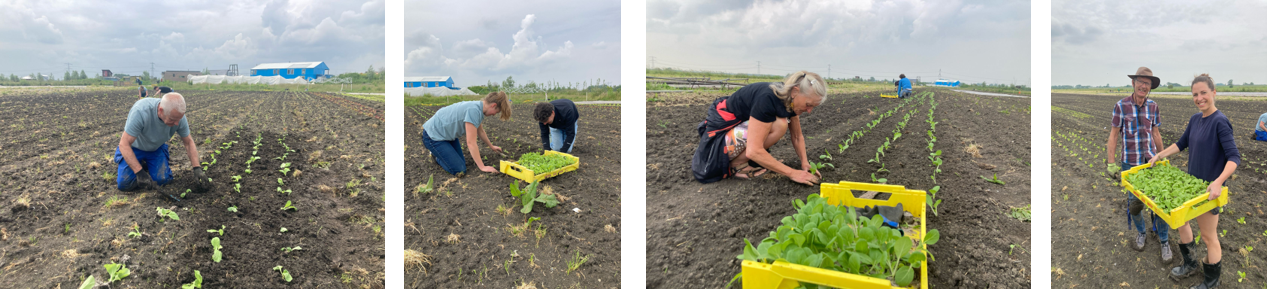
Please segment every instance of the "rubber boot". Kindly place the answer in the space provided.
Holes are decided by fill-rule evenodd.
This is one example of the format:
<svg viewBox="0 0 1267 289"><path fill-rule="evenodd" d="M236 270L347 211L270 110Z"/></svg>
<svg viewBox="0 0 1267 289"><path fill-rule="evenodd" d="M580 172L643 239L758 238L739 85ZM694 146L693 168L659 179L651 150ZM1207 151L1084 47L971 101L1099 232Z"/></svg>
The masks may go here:
<svg viewBox="0 0 1267 289"><path fill-rule="evenodd" d="M1172 280L1177 282L1181 280L1192 276L1197 273L1197 262L1192 257L1192 249L1193 243L1184 244L1180 243L1179 246L1182 259L1182 263L1179 266L1172 268L1169 275Z"/></svg>
<svg viewBox="0 0 1267 289"><path fill-rule="evenodd" d="M1189 288L1192 289L1209 289L1218 287L1220 283L1221 267L1221 263L1211 264L1205 264L1203 261L1202 265L1204 278L1203 282Z"/></svg>

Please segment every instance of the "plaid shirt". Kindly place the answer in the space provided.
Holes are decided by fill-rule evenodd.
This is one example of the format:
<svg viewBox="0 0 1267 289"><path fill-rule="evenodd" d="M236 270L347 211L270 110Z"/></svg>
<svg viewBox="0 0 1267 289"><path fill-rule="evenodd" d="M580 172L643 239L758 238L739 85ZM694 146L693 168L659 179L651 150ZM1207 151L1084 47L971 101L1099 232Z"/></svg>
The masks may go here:
<svg viewBox="0 0 1267 289"><path fill-rule="evenodd" d="M1115 103L1111 121L1114 129L1120 129L1122 145L1122 155L1120 161L1130 165L1140 165L1148 161L1159 151L1153 139L1153 128L1159 124L1160 118L1156 102L1148 98L1142 106L1135 105L1131 95Z"/></svg>

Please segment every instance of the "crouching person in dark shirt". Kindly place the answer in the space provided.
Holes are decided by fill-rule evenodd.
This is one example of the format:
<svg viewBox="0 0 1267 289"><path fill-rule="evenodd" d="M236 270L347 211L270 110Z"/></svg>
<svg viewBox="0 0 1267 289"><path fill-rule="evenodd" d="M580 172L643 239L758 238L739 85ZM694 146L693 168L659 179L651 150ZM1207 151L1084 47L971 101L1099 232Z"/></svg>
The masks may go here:
<svg viewBox="0 0 1267 289"><path fill-rule="evenodd" d="M579 113L575 105L571 100L565 99L559 99L546 103L537 103L534 109L534 119L538 122L544 149L567 153L571 153L575 144L578 127L577 121L579 117Z"/></svg>

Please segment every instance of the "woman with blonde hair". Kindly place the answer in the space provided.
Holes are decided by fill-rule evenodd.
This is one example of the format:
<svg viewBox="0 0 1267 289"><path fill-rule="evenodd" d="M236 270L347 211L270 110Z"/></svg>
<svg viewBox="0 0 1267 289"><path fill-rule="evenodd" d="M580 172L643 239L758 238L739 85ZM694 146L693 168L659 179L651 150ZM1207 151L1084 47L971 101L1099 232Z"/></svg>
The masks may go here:
<svg viewBox="0 0 1267 289"><path fill-rule="evenodd" d="M1150 159L1150 164L1190 147L1187 168L1187 173L1210 183L1206 189L1209 194L1209 201L1219 197L1222 188L1241 162L1240 156L1229 120L1215 105L1215 85L1209 74L1202 74L1194 79L1191 87L1194 103L1199 112L1191 116L1185 131L1176 142ZM1196 217L1202 235L1207 248L1207 256L1201 263L1201 271L1204 276L1203 282L1189 288L1203 289L1214 288L1220 284L1222 250L1218 236L1218 227L1220 207ZM1182 257L1182 263L1171 270L1170 277L1176 282L1194 275L1198 272L1197 261L1192 258L1192 245L1194 238L1190 224L1185 223L1182 227L1177 228L1180 234L1180 250Z"/></svg>
<svg viewBox="0 0 1267 289"><path fill-rule="evenodd" d="M827 94L827 83L816 73L800 71L787 76L781 83L755 83L744 86L730 96L716 99L708 110L706 120L698 126L700 141L692 161L692 171L697 181L709 183L730 177L749 178L759 176L770 170L788 177L796 182L813 186L822 175L811 174L799 115L811 112L814 108L824 102ZM790 139L801 164L800 170L782 164L767 151L786 134L790 134Z"/></svg>
<svg viewBox="0 0 1267 289"><path fill-rule="evenodd" d="M477 143L477 135L493 152L502 152L501 148L492 144L482 126L484 117L499 114L499 118L504 121L510 119L511 115L510 100L505 92L493 92L485 96L482 100L458 102L440 109L424 123L422 137L424 146L428 149L435 160L445 171L456 175L465 173L466 165L458 138L464 135L466 144L471 157L481 171L492 173L498 173L497 169L491 166L486 166L482 161Z"/></svg>

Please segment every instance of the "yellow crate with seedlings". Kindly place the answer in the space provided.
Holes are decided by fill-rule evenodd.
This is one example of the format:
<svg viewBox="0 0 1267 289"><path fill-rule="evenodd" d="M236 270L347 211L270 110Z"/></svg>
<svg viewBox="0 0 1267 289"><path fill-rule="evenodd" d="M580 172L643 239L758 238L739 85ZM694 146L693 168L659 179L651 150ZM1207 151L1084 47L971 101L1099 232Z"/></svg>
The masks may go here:
<svg viewBox="0 0 1267 289"><path fill-rule="evenodd" d="M742 261L742 288L755 289L786 289L797 288L803 282L839 288L870 289L914 288L928 288L928 277L927 260L920 262L918 274L920 283L913 283L908 287L900 287L893 284L890 280L807 266L780 261L775 261L771 264L746 260ZM820 195L827 199L827 203L842 206L860 207L873 206L895 206L902 204L903 209L919 220L918 231L906 237L916 240L922 240L927 232L925 211L926 192L921 190L910 190L903 186L842 181L836 184L825 183L820 186ZM854 197L853 191L867 192L871 191L891 194L887 200L862 199ZM927 251L927 246L920 241L919 247Z"/></svg>
<svg viewBox="0 0 1267 289"><path fill-rule="evenodd" d="M1210 193L1206 192L1186 201L1181 205L1168 212L1164 211L1156 202L1138 189L1128 181L1128 177L1138 173L1143 170L1151 168L1152 165L1146 163L1121 172L1121 185L1131 194L1140 200L1158 216L1164 220L1173 229L1177 229L1185 224L1189 221L1215 208L1227 205L1230 201L1228 188L1226 186L1222 187L1220 195L1214 200L1209 200ZM1158 166L1169 165L1169 160L1163 160L1156 163Z"/></svg>
<svg viewBox="0 0 1267 289"><path fill-rule="evenodd" d="M560 175L564 173L574 171L579 168L580 163L578 158L569 154L555 151L546 151L541 154L546 156L553 155L560 155L571 160L572 164L547 172L535 172L521 165L514 162L509 162L504 160L500 161L500 172L524 181L529 183L541 181L545 179Z"/></svg>
<svg viewBox="0 0 1267 289"><path fill-rule="evenodd" d="M883 94L883 92L880 96L880 97L885 98L898 98L898 95L896 94Z"/></svg>

